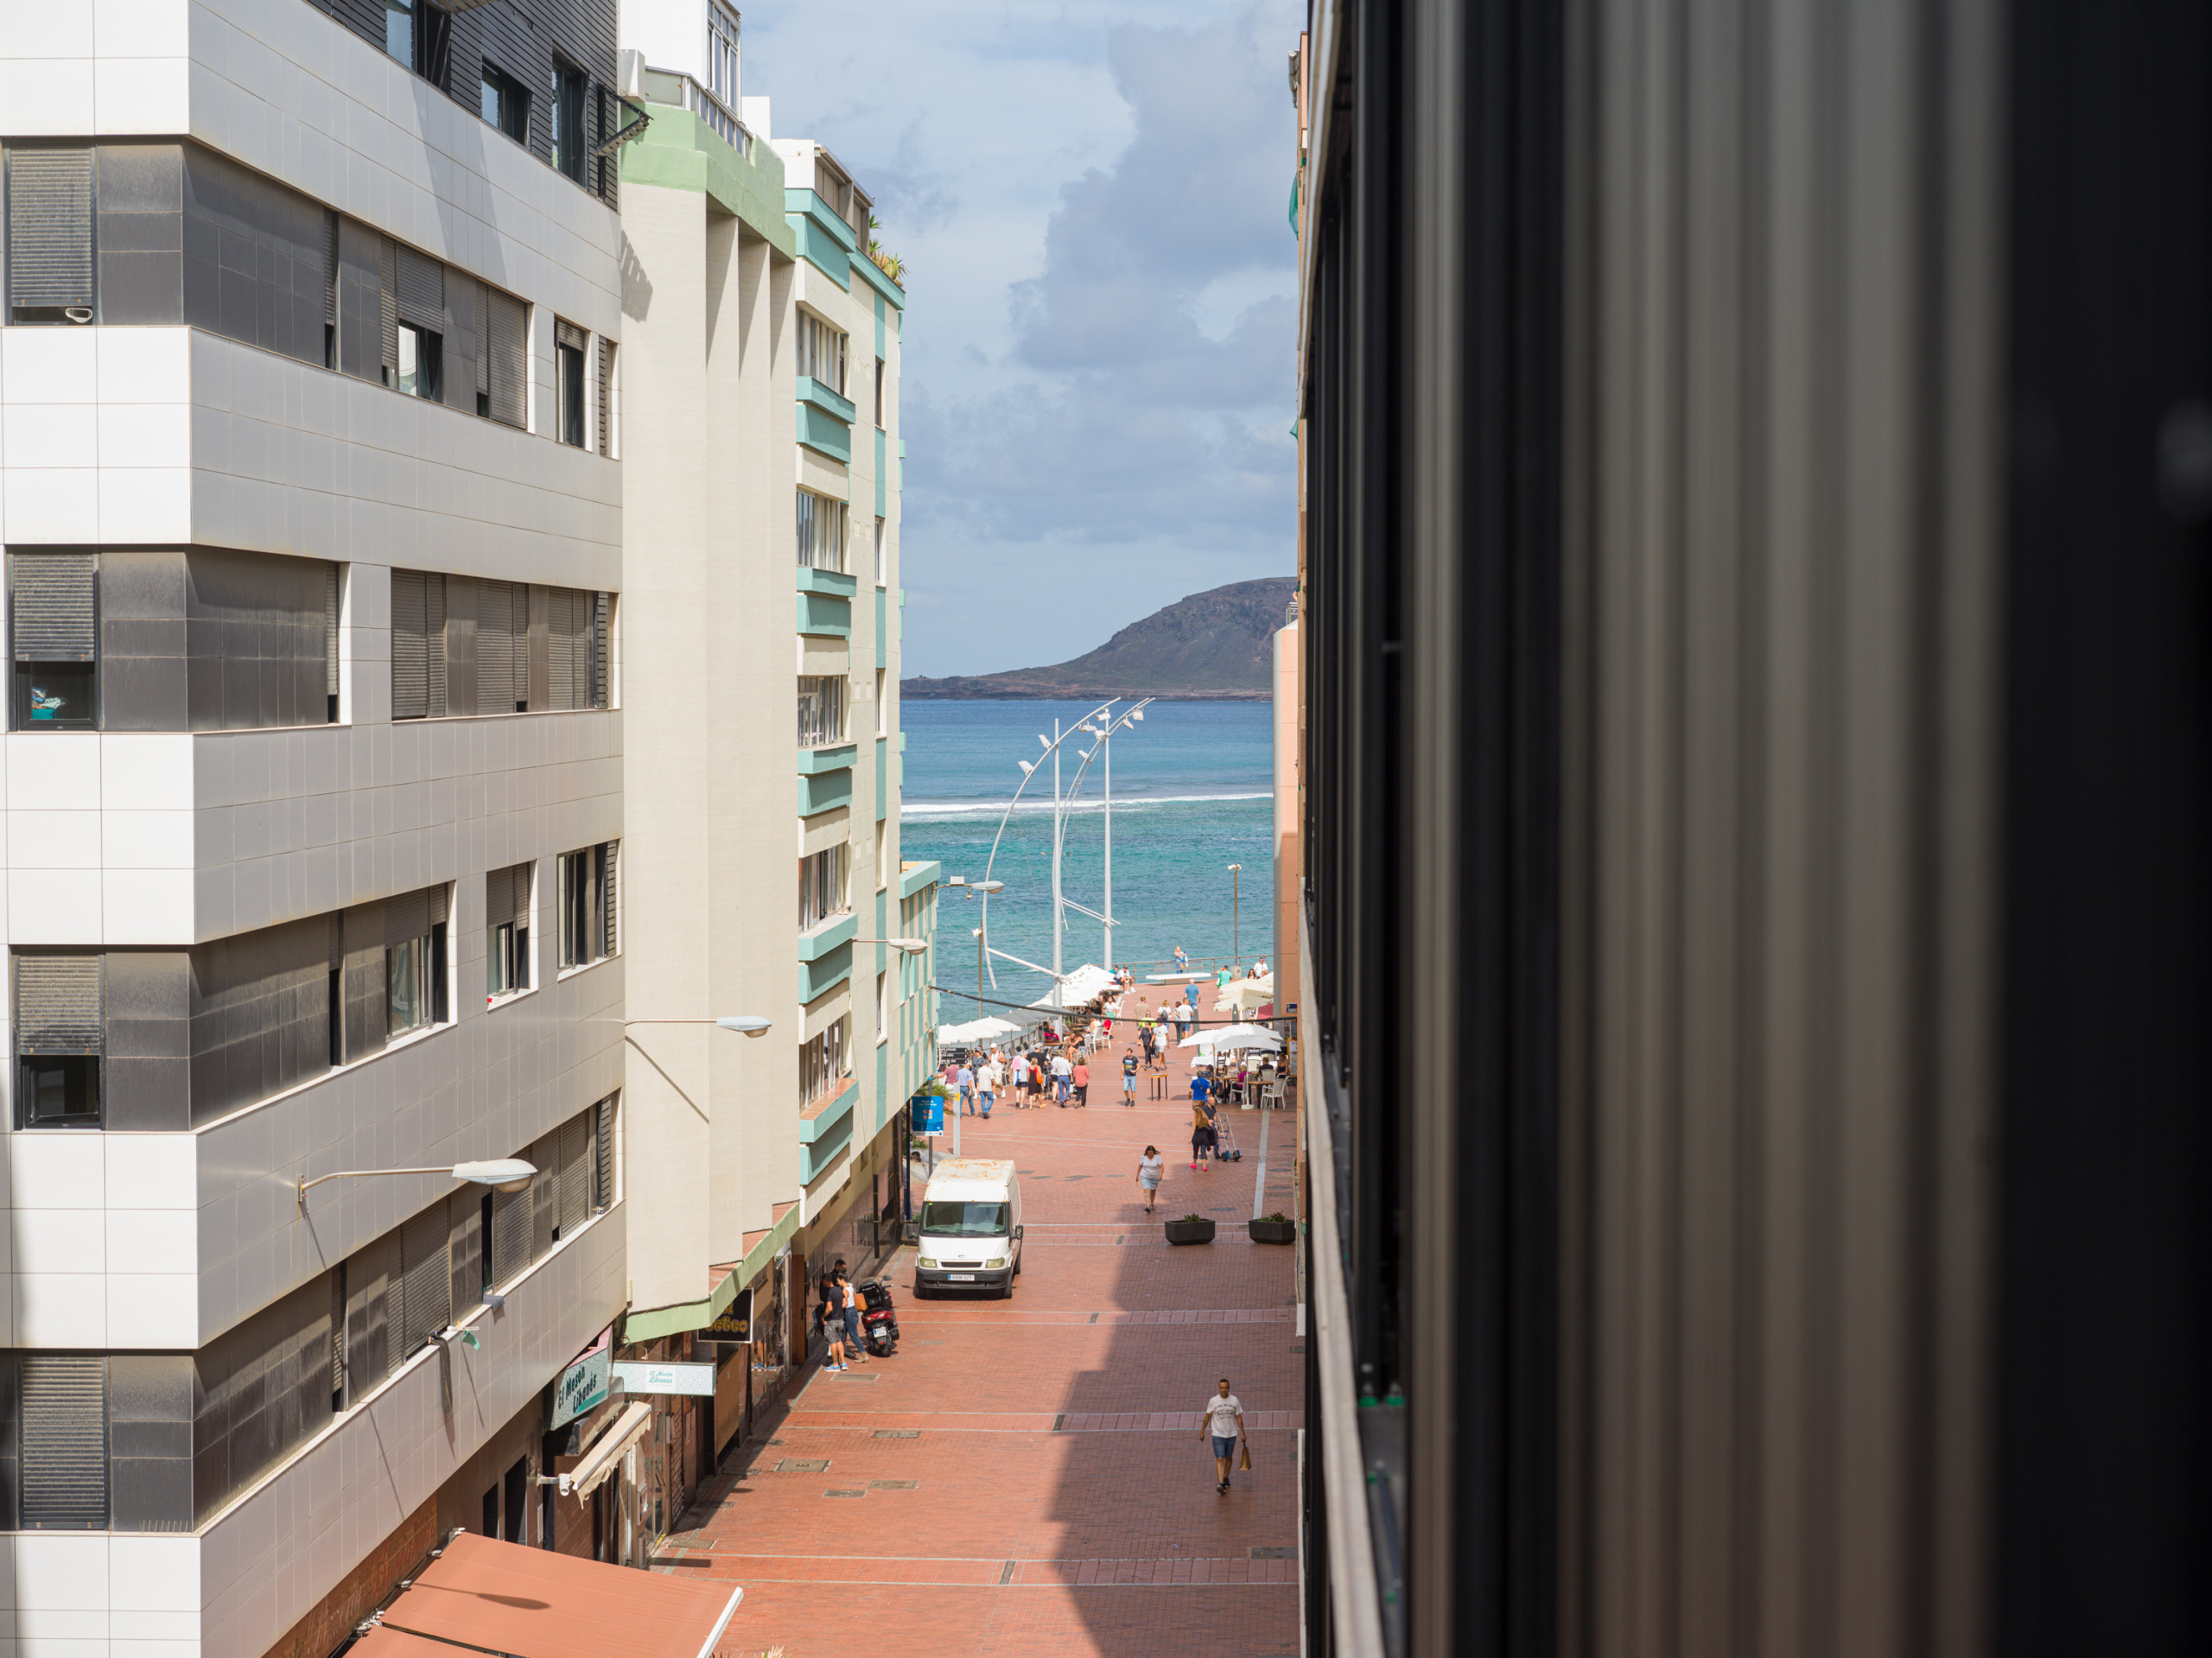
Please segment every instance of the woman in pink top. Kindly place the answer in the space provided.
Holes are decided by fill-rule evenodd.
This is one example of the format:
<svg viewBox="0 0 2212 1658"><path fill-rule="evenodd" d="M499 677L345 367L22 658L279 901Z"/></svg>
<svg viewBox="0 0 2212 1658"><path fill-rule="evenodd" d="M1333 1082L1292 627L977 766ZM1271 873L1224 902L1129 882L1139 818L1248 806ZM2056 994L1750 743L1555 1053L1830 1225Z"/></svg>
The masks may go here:
<svg viewBox="0 0 2212 1658"><path fill-rule="evenodd" d="M1090 1078L1090 1071L1086 1062L1079 1058L1073 1068L1071 1077L1077 1107L1081 1108L1087 1105L1087 1089Z"/></svg>

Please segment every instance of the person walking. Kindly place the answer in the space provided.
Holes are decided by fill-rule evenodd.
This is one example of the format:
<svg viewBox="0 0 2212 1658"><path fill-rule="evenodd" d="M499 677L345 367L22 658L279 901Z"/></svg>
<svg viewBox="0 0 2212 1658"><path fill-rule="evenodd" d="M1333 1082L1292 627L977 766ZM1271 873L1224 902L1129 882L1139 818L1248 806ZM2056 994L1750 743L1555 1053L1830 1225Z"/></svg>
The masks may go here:
<svg viewBox="0 0 2212 1658"><path fill-rule="evenodd" d="M1155 1146L1148 1144L1145 1148L1137 1168L1137 1182L1145 1196L1146 1213L1153 1214L1157 1192L1164 1173L1164 1159Z"/></svg>
<svg viewBox="0 0 2212 1658"><path fill-rule="evenodd" d="M955 1081L962 1103L963 1115L974 1114L974 1072L963 1061L957 1069Z"/></svg>
<svg viewBox="0 0 2212 1658"><path fill-rule="evenodd" d="M981 1108L981 1116L987 1120L990 1117L999 1078L997 1064L992 1059L987 1058L975 1076Z"/></svg>
<svg viewBox="0 0 2212 1658"><path fill-rule="evenodd" d="M1193 1073L1192 1083L1192 1167L1198 1172L1207 1172L1207 1162L1217 1148L1217 1139L1213 1111L1209 1098L1210 1080L1202 1070Z"/></svg>
<svg viewBox="0 0 2212 1658"><path fill-rule="evenodd" d="M819 1297L816 1311L816 1322L820 1325L827 1344L823 1369L830 1371L842 1372L848 1369L843 1345L844 1327L839 1299L833 1278L824 1274L819 1283Z"/></svg>
<svg viewBox="0 0 2212 1658"><path fill-rule="evenodd" d="M1219 1378L1217 1394L1205 1402L1198 1436L1202 1441L1210 1437L1217 1467L1218 1494L1225 1495L1230 1490L1233 1460L1242 1443L1249 1446L1240 1401L1231 1391L1228 1377Z"/></svg>
<svg viewBox="0 0 2212 1658"><path fill-rule="evenodd" d="M1068 1103L1071 1081L1072 1067L1065 1051L1054 1054L1052 1064L1058 1103L1061 1109L1065 1109Z"/></svg>
<svg viewBox="0 0 2212 1658"><path fill-rule="evenodd" d="M1076 1106L1079 1109L1087 1108L1087 1093L1090 1073L1086 1059L1079 1057L1071 1071Z"/></svg>
<svg viewBox="0 0 2212 1658"><path fill-rule="evenodd" d="M1188 971L1188 956L1184 949L1179 944L1174 949L1173 953L1176 972L1179 974Z"/></svg>
<svg viewBox="0 0 2212 1658"><path fill-rule="evenodd" d="M1126 1109L1135 1109L1135 1096L1138 1064L1135 1049L1125 1049L1122 1062L1123 1104Z"/></svg>

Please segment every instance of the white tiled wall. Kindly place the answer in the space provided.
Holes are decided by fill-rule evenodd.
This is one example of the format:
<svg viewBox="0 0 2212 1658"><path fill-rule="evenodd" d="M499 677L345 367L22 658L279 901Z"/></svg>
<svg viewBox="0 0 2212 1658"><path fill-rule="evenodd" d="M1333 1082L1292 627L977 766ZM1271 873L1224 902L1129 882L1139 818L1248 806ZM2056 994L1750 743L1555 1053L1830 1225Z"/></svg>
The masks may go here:
<svg viewBox="0 0 2212 1658"><path fill-rule="evenodd" d="M198 1537L70 1533L27 1533L0 1536L0 1630L11 1654L49 1653L65 1658L191 1658L200 1648L203 1545Z"/></svg>

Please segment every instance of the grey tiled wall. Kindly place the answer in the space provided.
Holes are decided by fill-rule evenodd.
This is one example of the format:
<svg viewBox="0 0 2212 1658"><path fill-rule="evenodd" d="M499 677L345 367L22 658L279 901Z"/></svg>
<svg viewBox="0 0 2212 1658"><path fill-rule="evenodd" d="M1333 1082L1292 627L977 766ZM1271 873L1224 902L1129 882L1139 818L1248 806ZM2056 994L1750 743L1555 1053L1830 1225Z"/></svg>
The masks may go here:
<svg viewBox="0 0 2212 1658"><path fill-rule="evenodd" d="M192 1357L180 1354L114 1355L108 1360L111 1524L118 1531L185 1532L194 1525L193 1464L194 1375Z"/></svg>
<svg viewBox="0 0 2212 1658"><path fill-rule="evenodd" d="M326 603L329 566L325 561L213 549L182 551L104 551L100 560L100 637L103 727L111 731L235 730L327 723Z"/></svg>
<svg viewBox="0 0 2212 1658"><path fill-rule="evenodd" d="M303 1286L219 1337L191 1359L192 1394L190 1413L191 1496L194 1523L202 1521L331 1420L330 1349L331 1293L325 1277Z"/></svg>
<svg viewBox="0 0 2212 1658"><path fill-rule="evenodd" d="M129 950L107 952L105 973L105 1056L103 1066L103 1117L107 1129L126 1131L181 1131L191 1126L190 1054L191 969L187 951Z"/></svg>
<svg viewBox="0 0 2212 1658"><path fill-rule="evenodd" d="M190 953L190 1115L195 1127L329 1070L328 980L331 929L328 918L317 917L197 945Z"/></svg>

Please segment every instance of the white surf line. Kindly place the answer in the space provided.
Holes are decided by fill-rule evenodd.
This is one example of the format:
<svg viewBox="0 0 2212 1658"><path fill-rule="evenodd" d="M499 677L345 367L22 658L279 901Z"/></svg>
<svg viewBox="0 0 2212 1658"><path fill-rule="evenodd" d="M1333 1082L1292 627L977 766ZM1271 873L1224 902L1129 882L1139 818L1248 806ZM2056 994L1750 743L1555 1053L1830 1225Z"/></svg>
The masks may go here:
<svg viewBox="0 0 2212 1658"><path fill-rule="evenodd" d="M1269 1135L1274 1114L1270 1111L1262 1115L1262 1130L1256 1166L1252 1218L1255 1220L1262 1217Z"/></svg>

